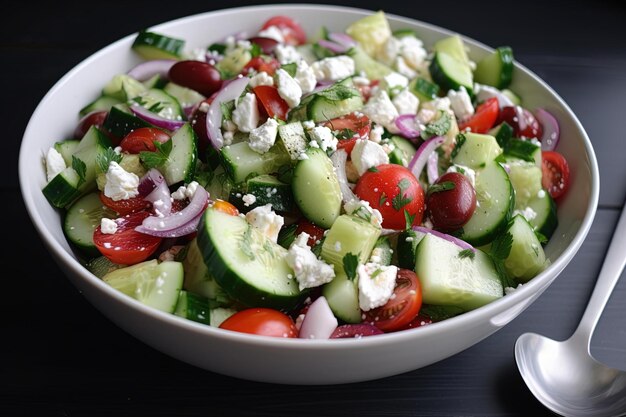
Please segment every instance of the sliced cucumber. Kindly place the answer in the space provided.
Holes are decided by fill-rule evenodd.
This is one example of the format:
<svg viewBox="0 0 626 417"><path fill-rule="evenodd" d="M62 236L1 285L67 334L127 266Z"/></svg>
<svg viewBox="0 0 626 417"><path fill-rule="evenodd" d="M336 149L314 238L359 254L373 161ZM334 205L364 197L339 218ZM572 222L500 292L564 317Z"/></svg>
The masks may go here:
<svg viewBox="0 0 626 417"><path fill-rule="evenodd" d="M355 69L357 73L364 72L368 79L379 80L392 73L394 71L389 67L376 60L369 55L359 46L355 46L347 53L351 56L355 64Z"/></svg>
<svg viewBox="0 0 626 417"><path fill-rule="evenodd" d="M501 89L508 87L512 81L513 69L513 53L511 48L507 46L499 47L491 54L479 61L474 72L474 77L476 82L492 86Z"/></svg>
<svg viewBox="0 0 626 417"><path fill-rule="evenodd" d="M431 234L426 234L417 247L415 270L420 279L422 291L423 302L429 304L455 306L468 310L475 309L491 302L503 296L503 288L491 258L479 249L474 252L473 258L460 256L462 249L455 244Z"/></svg>
<svg viewBox="0 0 626 417"><path fill-rule="evenodd" d="M487 133L492 136L496 139L499 146L504 149L507 145L513 136L513 129L507 122L503 122L492 129Z"/></svg>
<svg viewBox="0 0 626 417"><path fill-rule="evenodd" d="M522 102L521 97L512 91L508 89L504 89L503 88L502 93L504 95L512 101L514 105L522 105Z"/></svg>
<svg viewBox="0 0 626 417"><path fill-rule="evenodd" d="M270 175L262 175L247 180L247 193L254 195L256 199L255 203L250 205L249 209L268 204L272 205L273 210L283 212L292 212L296 209L291 185L285 183Z"/></svg>
<svg viewBox="0 0 626 417"><path fill-rule="evenodd" d="M489 163L495 160L495 158L503 152L494 137L489 135L468 132L458 136L457 140L457 144L452 154L452 162L457 165L463 165L475 170L485 167Z"/></svg>
<svg viewBox="0 0 626 417"><path fill-rule="evenodd" d="M359 296L357 280L350 280L344 272L343 268L339 269L335 268L336 277L329 283L324 285L322 289L322 294L326 299L334 315L341 320L348 323L359 323L362 321L361 312L359 305Z"/></svg>
<svg viewBox="0 0 626 417"><path fill-rule="evenodd" d="M286 249L288 249L291 245L297 236L296 234L298 227L298 223L294 223L287 226L282 227L279 233L277 240L278 244Z"/></svg>
<svg viewBox="0 0 626 417"><path fill-rule="evenodd" d="M441 52L446 54L463 64L469 66L469 59L466 52L464 43L459 35L452 35L452 36L442 39L438 41L434 44L433 49L436 52Z"/></svg>
<svg viewBox="0 0 626 417"><path fill-rule="evenodd" d="M167 93L173 97L177 99L178 102L183 108L193 106L206 98L202 95L194 90L181 86L172 82L168 82L163 89Z"/></svg>
<svg viewBox="0 0 626 417"><path fill-rule="evenodd" d="M220 307L210 310L210 325L213 327L218 327L228 318L237 312L236 310L229 308L218 308Z"/></svg>
<svg viewBox="0 0 626 417"><path fill-rule="evenodd" d="M225 55L223 59L218 62L215 66L220 72L222 79L226 79L231 78L241 72L246 64L252 59L252 55L248 49L244 47L237 47Z"/></svg>
<svg viewBox="0 0 626 417"><path fill-rule="evenodd" d="M557 211L555 202L554 201L547 191L543 190L528 202L528 206L535 214L532 218L527 219L535 231L550 239L555 230L558 225Z"/></svg>
<svg viewBox="0 0 626 417"><path fill-rule="evenodd" d="M156 74L150 78L149 79L142 82L142 84L147 88L145 89L158 88L163 88L167 82L166 80L162 78L160 74Z"/></svg>
<svg viewBox="0 0 626 417"><path fill-rule="evenodd" d="M404 138L399 136L392 136L389 140L390 143L394 145L394 149L389 155L389 162L407 167L409 163L412 159L416 153L416 149L411 142Z"/></svg>
<svg viewBox="0 0 626 417"><path fill-rule="evenodd" d="M298 121L281 125L278 128L278 136L279 142L290 156L291 160L293 161L297 160L300 154L305 151L308 142L301 122Z"/></svg>
<svg viewBox="0 0 626 417"><path fill-rule="evenodd" d="M79 143L79 140L63 140L65 141L56 142L54 145L54 149L60 153L67 167L72 165L72 155L75 153Z"/></svg>
<svg viewBox="0 0 626 417"><path fill-rule="evenodd" d="M136 51L139 55L148 60L159 59L179 59L183 50L185 44L184 40L177 39L157 33L145 31L140 31L132 45L132 49Z"/></svg>
<svg viewBox="0 0 626 417"><path fill-rule="evenodd" d="M116 213L104 206L97 192L87 194L78 200L69 208L65 217L63 227L64 233L70 242L88 255L95 256L100 254L93 241L93 235L97 226L99 226L102 218L107 218L111 219L117 217Z"/></svg>
<svg viewBox="0 0 626 417"><path fill-rule="evenodd" d="M88 270L97 277L101 279L108 273L121 268L125 268L126 265L117 264L112 262L104 256L100 256L91 260L85 265Z"/></svg>
<svg viewBox="0 0 626 417"><path fill-rule="evenodd" d="M297 281L293 277L294 273L285 261L286 250L272 241L262 233L247 223L245 219L238 216L232 216L209 207L200 223L197 240L199 249L203 255L205 264L211 265L211 273L219 285L234 299L248 306L288 309L293 308L307 296L307 291L299 291Z"/></svg>
<svg viewBox="0 0 626 417"><path fill-rule="evenodd" d="M512 243L510 252L508 256L504 261L504 266L507 272L513 277L523 282L527 282L545 268L546 262L545 254L541 245L532 227L522 215L515 215L507 227L506 233L512 235Z"/></svg>
<svg viewBox="0 0 626 417"><path fill-rule="evenodd" d="M290 163L290 158L288 153L280 146L273 146L268 152L261 154L252 150L247 142L240 142L228 146L224 146L221 150L222 163L226 172L235 183L240 183L251 177L266 174L277 172L280 167Z"/></svg>
<svg viewBox="0 0 626 417"><path fill-rule="evenodd" d="M121 139L134 130L145 127L154 127L153 125L133 115L126 111L127 107L124 105L113 105L103 123L103 129L107 131L116 138Z"/></svg>
<svg viewBox="0 0 626 417"><path fill-rule="evenodd" d="M222 166L218 166L212 174L211 178L206 188L210 195L211 199L217 199L228 200L230 194L234 184L232 180L229 175L225 172Z"/></svg>
<svg viewBox="0 0 626 417"><path fill-rule="evenodd" d="M185 272L183 288L189 291L207 298L213 303L220 306L227 306L232 305L233 301L214 279L204 261L203 256L198 246L196 238L187 245L186 254L183 260L182 260Z"/></svg>
<svg viewBox="0 0 626 417"><path fill-rule="evenodd" d="M82 117L92 112L97 111L109 111L114 105L122 103L122 101L116 98L103 95L80 110L79 115Z"/></svg>
<svg viewBox="0 0 626 417"><path fill-rule="evenodd" d="M422 233L414 231L409 229L401 232L397 237L396 251L398 262L398 267L412 270L415 266L415 259L417 246L421 240L425 235Z"/></svg>
<svg viewBox="0 0 626 417"><path fill-rule="evenodd" d="M542 170L533 163L520 160L515 160L508 163L509 172L508 172L511 183L515 192L515 197L516 203L515 208L520 209L526 207L529 201L536 196L537 196L542 189Z"/></svg>
<svg viewBox="0 0 626 417"><path fill-rule="evenodd" d="M391 36L391 30L389 24L383 11L378 11L354 22L346 29L346 33L356 40L368 55L374 57L378 51Z"/></svg>
<svg viewBox="0 0 626 417"><path fill-rule="evenodd" d="M380 229L374 226L367 221L358 217L344 214L338 217L326 235L321 252L322 259L328 263L334 265L335 271L339 270L343 270L343 259L346 254L351 253L357 256L360 263L365 264L369 258L380 234Z"/></svg>
<svg viewBox="0 0 626 417"><path fill-rule="evenodd" d="M102 91L103 96L111 97L124 102L146 91L147 89L141 82L125 74L118 74L113 77L105 86Z"/></svg>
<svg viewBox="0 0 626 417"><path fill-rule="evenodd" d="M471 218L463 227L460 234L460 238L475 246L482 246L492 241L506 226L510 218L515 205L515 195L508 174L499 163L492 161L483 169L476 172L476 195L477 203L476 208Z"/></svg>
<svg viewBox="0 0 626 417"><path fill-rule="evenodd" d="M532 163L534 163L541 170L542 164L541 147L539 143L534 143L528 140L516 139L512 139L507 142L507 145L504 149L504 154L507 159L511 158L518 159Z"/></svg>
<svg viewBox="0 0 626 417"><path fill-rule="evenodd" d="M182 181L188 183L192 181L195 174L196 160L197 162L196 136L194 131L189 123L186 123L178 129L172 137L172 149L168 158L161 170L168 185L171 185Z"/></svg>
<svg viewBox="0 0 626 417"><path fill-rule="evenodd" d="M103 277L103 281L123 293L139 301L144 304L165 312L173 313L176 307L183 282L184 271L181 262L168 261L160 263L156 260L151 260L124 268L118 269L107 274Z"/></svg>
<svg viewBox="0 0 626 417"><path fill-rule="evenodd" d="M76 171L71 167L67 167L48 182L42 191L49 203L55 207L62 208L68 206L80 196L82 192L79 188L79 184L80 178Z"/></svg>
<svg viewBox="0 0 626 417"><path fill-rule="evenodd" d="M146 109L165 119L172 120L182 120L185 116L182 108L177 99L163 90L154 88L152 88L131 98L132 100Z"/></svg>
<svg viewBox="0 0 626 417"><path fill-rule="evenodd" d="M330 228L340 214L342 199L341 189L330 158L320 148L309 148L306 152L307 159L299 160L294 169L292 183L294 197L297 205L308 220L323 228Z"/></svg>
<svg viewBox="0 0 626 417"><path fill-rule="evenodd" d="M370 257L369 261L377 263L381 265L390 265L392 261L393 251L390 240L388 236L380 236L376 241Z"/></svg>
<svg viewBox="0 0 626 417"><path fill-rule="evenodd" d="M425 102L430 101L438 97L439 91L439 86L421 77L417 77L409 83L409 90L419 99L421 103Z"/></svg>
<svg viewBox="0 0 626 417"><path fill-rule="evenodd" d="M469 65L464 64L446 53L441 52L437 52L434 57L429 67L430 72L433 79L444 91L453 90L458 90L463 87L471 94L473 87L473 77Z"/></svg>
<svg viewBox="0 0 626 417"><path fill-rule="evenodd" d="M210 325L210 308L208 299L204 297L182 290L181 289L174 314L180 317L197 322Z"/></svg>

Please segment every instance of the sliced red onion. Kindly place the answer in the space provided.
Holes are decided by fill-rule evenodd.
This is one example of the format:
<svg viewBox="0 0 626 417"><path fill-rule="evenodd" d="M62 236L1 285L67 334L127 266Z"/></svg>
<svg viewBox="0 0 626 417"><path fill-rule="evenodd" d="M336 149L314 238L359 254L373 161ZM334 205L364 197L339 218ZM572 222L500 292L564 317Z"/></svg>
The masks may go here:
<svg viewBox="0 0 626 417"><path fill-rule="evenodd" d="M221 103L237 99L243 92L248 84L250 79L247 77L242 77L232 81L224 86L215 97L208 110L206 119L207 135L213 147L218 150L222 147L224 142L221 130L222 118Z"/></svg>
<svg viewBox="0 0 626 417"><path fill-rule="evenodd" d="M394 122L396 126L399 130L401 135L408 139L412 139L416 138L420 136L420 132L417 128L416 116L412 114L404 114L397 117Z"/></svg>
<svg viewBox="0 0 626 417"><path fill-rule="evenodd" d="M335 170L336 175L338 180L342 195L342 199L344 203L352 201L358 201L359 199L354 193L350 187L347 179L346 170L347 152L343 149L339 149L332 154L330 158Z"/></svg>
<svg viewBox="0 0 626 417"><path fill-rule="evenodd" d="M156 213L162 216L168 216L171 211L172 204L170 192L168 187L166 181L161 181L160 183L156 184L156 186L149 194L144 197L144 200L151 202Z"/></svg>
<svg viewBox="0 0 626 417"><path fill-rule="evenodd" d="M379 329L371 324L362 323L360 324L347 324L337 327L330 337L330 339L345 338L358 338L382 334L385 333Z"/></svg>
<svg viewBox="0 0 626 417"><path fill-rule="evenodd" d="M392 229L382 228L381 231L381 236L388 236L402 232L402 230L396 229Z"/></svg>
<svg viewBox="0 0 626 417"><path fill-rule="evenodd" d="M437 180L439 176L439 172L438 165L439 157L437 152L432 152L429 156L427 162L426 168L428 181L429 184L433 184Z"/></svg>
<svg viewBox="0 0 626 417"><path fill-rule="evenodd" d="M536 118L543 128L543 134L541 139L541 146L542 150L551 151L555 149L560 139L560 129L558 121L553 115L543 108L537 108L534 113Z"/></svg>
<svg viewBox="0 0 626 417"><path fill-rule="evenodd" d="M131 104L130 109L136 116L149 123L157 127L172 131L174 131L178 129L185 124L185 121L179 120L172 120L164 118L152 112L137 104Z"/></svg>
<svg viewBox="0 0 626 417"><path fill-rule="evenodd" d="M141 178L138 187L139 197L145 197L153 191L159 184L165 182L164 178L158 170L152 168Z"/></svg>
<svg viewBox="0 0 626 417"><path fill-rule="evenodd" d="M279 43L278 41L272 38L262 37L256 36L258 37L253 37L249 39L250 42L259 46L264 54L272 54L274 50Z"/></svg>
<svg viewBox="0 0 626 417"><path fill-rule="evenodd" d="M323 39L318 41L318 44L323 47L331 51L332 52L342 54L340 53L344 53L349 49L345 46L335 42Z"/></svg>
<svg viewBox="0 0 626 417"><path fill-rule="evenodd" d="M450 235L434 230L425 227L419 226L413 226L412 228L414 231L426 234L431 234L435 236L443 239L452 243L456 245L462 249L467 249L475 251L475 248L468 243L462 240Z"/></svg>
<svg viewBox="0 0 626 417"><path fill-rule="evenodd" d="M299 338L310 339L328 339L337 327L338 326L338 322L329 306L327 301L324 296L321 296L310 305L307 311L299 331Z"/></svg>
<svg viewBox="0 0 626 417"><path fill-rule="evenodd" d="M409 164L408 168L414 174L417 179L420 175L425 166L430 155L432 153L445 141L445 138L441 136L436 136L424 142L418 149L416 153Z"/></svg>
<svg viewBox="0 0 626 417"><path fill-rule="evenodd" d="M339 32L333 32L328 34L328 37L330 41L332 41L349 49L357 45L357 42L351 37L345 33Z"/></svg>
<svg viewBox="0 0 626 417"><path fill-rule="evenodd" d="M198 222L207 205L209 196L207 191L203 187L198 186L189 204L182 210L165 217L151 216L144 219L141 225L134 229L138 232L161 237L179 237L190 233L196 230Z"/></svg>
<svg viewBox="0 0 626 417"><path fill-rule="evenodd" d="M168 75L169 69L178 61L174 60L161 59L163 60L153 60L142 62L126 73L128 75L137 80L141 81L145 81L158 74L164 79L168 79Z"/></svg>
<svg viewBox="0 0 626 417"><path fill-rule="evenodd" d="M477 90L476 98L478 102L485 101L490 98L495 97L497 98L500 109L504 108L502 107L514 106L514 103L504 94L498 89L494 87L480 84L476 84Z"/></svg>

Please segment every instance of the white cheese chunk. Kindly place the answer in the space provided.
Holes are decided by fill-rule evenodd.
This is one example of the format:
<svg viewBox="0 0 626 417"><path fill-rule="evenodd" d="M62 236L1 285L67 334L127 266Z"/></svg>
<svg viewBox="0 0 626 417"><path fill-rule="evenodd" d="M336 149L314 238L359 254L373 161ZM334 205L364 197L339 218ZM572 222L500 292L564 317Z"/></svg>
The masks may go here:
<svg viewBox="0 0 626 417"><path fill-rule="evenodd" d="M457 119L464 120L470 117L474 114L474 108L470 97L465 87L461 86L459 91L449 90L447 96L450 100L450 105Z"/></svg>
<svg viewBox="0 0 626 417"><path fill-rule="evenodd" d="M274 82L273 78L264 71L262 71L251 77L251 78L248 85L252 88L259 86L273 86Z"/></svg>
<svg viewBox="0 0 626 417"><path fill-rule="evenodd" d="M359 305L362 311L367 311L385 305L392 296L395 284L397 273L397 267L393 265L388 266L384 266L377 263L368 263L364 265L360 264L357 268L359 295Z"/></svg>
<svg viewBox="0 0 626 417"><path fill-rule="evenodd" d="M387 154L382 146L372 141L359 139L356 142L350 156L353 164L360 176L361 176L370 168L389 163L389 159Z"/></svg>
<svg viewBox="0 0 626 417"><path fill-rule="evenodd" d="M338 141L336 137L332 133L331 129L327 127L323 126L316 126L309 130L308 133L311 140L311 144L316 143L323 151L332 150L336 150Z"/></svg>
<svg viewBox="0 0 626 417"><path fill-rule="evenodd" d="M249 207L247 206L253 205L256 201L256 196L252 194L245 194L244 196L243 194L242 201L244 202L244 206Z"/></svg>
<svg viewBox="0 0 626 417"><path fill-rule="evenodd" d="M114 220L106 218L102 218L101 221L101 232L104 234L115 234L117 230L118 226L116 222Z"/></svg>
<svg viewBox="0 0 626 417"><path fill-rule="evenodd" d="M302 58L294 46L291 45L277 44L274 50L274 53L276 57L281 64L282 65L297 62L301 60Z"/></svg>
<svg viewBox="0 0 626 417"><path fill-rule="evenodd" d="M399 114L396 108L392 102L387 92L381 88L372 96L363 108L362 112L368 116L372 121L383 126L392 133L398 133L398 130L395 124L395 120Z"/></svg>
<svg viewBox="0 0 626 417"><path fill-rule="evenodd" d="M278 133L278 124L276 120L269 117L264 124L252 130L249 135L248 144L251 149L258 153L263 154L267 152L274 144Z"/></svg>
<svg viewBox="0 0 626 417"><path fill-rule="evenodd" d="M419 104L419 99L406 88L405 88L397 94L392 101L397 110L400 115L409 114L416 115L418 110Z"/></svg>
<svg viewBox="0 0 626 417"><path fill-rule="evenodd" d="M385 89L389 92L396 90L400 90L408 86L409 82L408 78L401 74L397 72L391 72L391 73L383 77L380 83L381 88Z"/></svg>
<svg viewBox="0 0 626 417"><path fill-rule="evenodd" d="M284 223L284 218L274 212L271 208L271 204L266 204L266 205L258 207L245 214L246 219L250 225L257 229L271 240L276 243L279 232Z"/></svg>
<svg viewBox="0 0 626 417"><path fill-rule="evenodd" d="M255 95L251 93L247 93L236 103L236 107L232 114L232 122L236 124L238 128L241 132L250 132L255 128L256 128L259 122L259 113L257 105L257 100Z"/></svg>
<svg viewBox="0 0 626 417"><path fill-rule="evenodd" d="M48 151L46 155L45 159L47 178L48 182L52 180L56 175L67 168L64 160L61 154L55 149L52 146Z"/></svg>
<svg viewBox="0 0 626 417"><path fill-rule="evenodd" d="M284 36L280 28L274 25L260 31L258 34L259 37L263 37L273 39L280 43L284 43L285 41Z"/></svg>
<svg viewBox="0 0 626 417"><path fill-rule="evenodd" d="M341 80L354 74L355 70L355 65L354 60L350 57L342 54L341 56L329 57L313 63L311 66L318 82L322 81L324 82Z"/></svg>
<svg viewBox="0 0 626 417"><path fill-rule="evenodd" d="M139 178L136 174L125 171L117 162L111 161L106 174L106 182L104 190L104 195L115 201L125 200L134 197L138 195Z"/></svg>
<svg viewBox="0 0 626 417"><path fill-rule="evenodd" d="M313 70L305 60L298 61L295 77L296 82L298 83L301 89L303 94L309 93L314 90L317 83L317 79L316 78Z"/></svg>
<svg viewBox="0 0 626 417"><path fill-rule="evenodd" d="M283 98L290 108L294 108L300 104L300 100L303 94L302 89L297 81L289 75L286 71L282 69L278 69L276 72L276 82L278 90L279 95Z"/></svg>
<svg viewBox="0 0 626 417"><path fill-rule="evenodd" d="M344 209L347 214L354 215L358 217L362 218L368 221L375 226L380 227L383 221L380 211L371 207L368 201L362 200L353 200L355 199L349 201L344 204Z"/></svg>
<svg viewBox="0 0 626 417"><path fill-rule="evenodd" d="M316 287L332 281L335 275L333 266L328 264L323 261L318 259L307 244L309 237L308 233L302 232L294 241L291 245L285 258L286 262L294 271L300 290Z"/></svg>

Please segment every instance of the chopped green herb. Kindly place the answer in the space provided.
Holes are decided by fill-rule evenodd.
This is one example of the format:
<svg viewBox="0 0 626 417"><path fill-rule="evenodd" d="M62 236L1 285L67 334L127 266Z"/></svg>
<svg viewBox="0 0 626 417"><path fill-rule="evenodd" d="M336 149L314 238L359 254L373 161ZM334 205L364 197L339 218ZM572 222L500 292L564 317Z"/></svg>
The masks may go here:
<svg viewBox="0 0 626 417"><path fill-rule="evenodd" d="M387 198L387 196L385 192L382 192L379 199L379 207L382 207L385 202L386 202Z"/></svg>
<svg viewBox="0 0 626 417"><path fill-rule="evenodd" d="M460 150L466 141L466 138L464 134L460 133L456 135L456 144L451 153L451 159L454 159L458 154Z"/></svg>
<svg viewBox="0 0 626 417"><path fill-rule="evenodd" d="M541 233L537 231L535 231L535 234L537 238L541 244L544 244L548 242L548 238L544 235Z"/></svg>
<svg viewBox="0 0 626 417"><path fill-rule="evenodd" d="M380 171L375 167L371 167L367 169L369 170L367 171L371 172L376 173Z"/></svg>
<svg viewBox="0 0 626 417"><path fill-rule="evenodd" d="M106 152L96 155L96 162L101 172L106 173L111 162L120 163L122 159L121 155L116 153L110 146L104 151Z"/></svg>
<svg viewBox="0 0 626 417"><path fill-rule="evenodd" d="M407 210L405 209L404 208L405 224L405 230L410 230L412 227L414 222L415 216L416 218L417 213L416 213L411 216Z"/></svg>
<svg viewBox="0 0 626 417"><path fill-rule="evenodd" d="M404 178L398 182L398 187L400 190L398 194L392 199L392 204L394 209L398 211L403 207L412 201L412 198L406 196L405 191L410 187L411 183L407 178Z"/></svg>
<svg viewBox="0 0 626 417"><path fill-rule="evenodd" d="M383 269L379 268L375 270L370 276L371 279L375 279L381 272L382 274L382 270Z"/></svg>
<svg viewBox="0 0 626 417"><path fill-rule="evenodd" d="M455 187L455 183L451 181L445 181L443 182L434 184L428 188L427 195L429 195L440 192L444 191L453 190Z"/></svg>
<svg viewBox="0 0 626 417"><path fill-rule="evenodd" d="M220 108L222 112L223 118L226 120L231 120L232 118L232 113L235 108L235 100L231 100L229 101L220 103Z"/></svg>
<svg viewBox="0 0 626 417"><path fill-rule="evenodd" d="M451 126L451 116L446 112L441 112L441 116L437 120L426 125L426 129L422 132L422 136L425 140L435 136L442 136L446 134L449 130Z"/></svg>
<svg viewBox="0 0 626 417"><path fill-rule="evenodd" d="M343 128L345 129L342 129L335 135L337 139L342 140L352 139L355 136L356 132L351 129L347 128Z"/></svg>
<svg viewBox="0 0 626 417"><path fill-rule="evenodd" d="M163 165L168 159L172 149L173 144L171 139L164 143L156 141L153 142L156 148L155 152L146 151L142 151L139 155L142 162L148 169L155 168Z"/></svg>
<svg viewBox="0 0 626 417"><path fill-rule="evenodd" d="M339 84L335 84L328 88L315 93L316 96L325 98L327 100L333 102L340 101L355 97L360 96L360 93L355 88L349 87L345 85Z"/></svg>
<svg viewBox="0 0 626 417"><path fill-rule="evenodd" d="M475 251L471 249L465 249L461 251L460 251L457 256L461 259L468 258L472 260L476 259L475 258Z"/></svg>
<svg viewBox="0 0 626 417"><path fill-rule="evenodd" d="M489 252L491 256L495 258L495 259L504 260L509 256L511 250L513 239L511 233L507 232L507 233L500 235L493 241Z"/></svg>
<svg viewBox="0 0 626 417"><path fill-rule="evenodd" d="M158 113L162 110L164 109L165 105L160 102L156 102L146 109L147 110L154 113Z"/></svg>
<svg viewBox="0 0 626 417"><path fill-rule="evenodd" d="M226 50L226 45L219 43L214 43L208 47L207 50L210 51L214 52L223 56Z"/></svg>
<svg viewBox="0 0 626 417"><path fill-rule="evenodd" d="M84 161L83 161L79 158L73 155L72 156L72 168L75 170L79 177L78 186L82 185L86 180L86 165Z"/></svg>
<svg viewBox="0 0 626 417"><path fill-rule="evenodd" d="M255 43L252 43L250 50L251 56L253 57L257 57L261 55L262 54L262 50L261 46Z"/></svg>
<svg viewBox="0 0 626 417"><path fill-rule="evenodd" d="M281 69L285 70L291 77L295 77L297 70L297 64L295 63L287 63L289 64L285 64L281 65Z"/></svg>
<svg viewBox="0 0 626 417"><path fill-rule="evenodd" d="M349 252L344 255L343 260L343 267L346 274L349 280L353 280L356 278L357 274L358 259L358 255L354 255L353 253Z"/></svg>

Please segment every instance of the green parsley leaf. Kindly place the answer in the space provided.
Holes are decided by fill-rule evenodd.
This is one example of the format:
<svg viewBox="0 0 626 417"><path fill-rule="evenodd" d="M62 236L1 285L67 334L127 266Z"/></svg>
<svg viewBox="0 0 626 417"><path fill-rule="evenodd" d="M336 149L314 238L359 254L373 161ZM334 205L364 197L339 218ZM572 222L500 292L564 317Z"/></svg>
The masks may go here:
<svg viewBox="0 0 626 417"><path fill-rule="evenodd" d="M250 53L253 58L256 57L260 56L262 54L262 50L261 46L255 43L252 43L250 50Z"/></svg>
<svg viewBox="0 0 626 417"><path fill-rule="evenodd" d="M441 116L436 120L426 125L425 129L422 133L422 137L425 139L429 139L435 136L442 136L446 134L450 130L451 124L451 116L446 112L441 112Z"/></svg>
<svg viewBox="0 0 626 417"><path fill-rule="evenodd" d="M375 279L381 272L382 274L382 269L380 268L376 269L370 276L370 279Z"/></svg>
<svg viewBox="0 0 626 417"><path fill-rule="evenodd" d="M427 195L429 195L440 192L444 191L453 190L455 187L455 183L451 181L445 181L443 182L434 184L428 188Z"/></svg>
<svg viewBox="0 0 626 417"><path fill-rule="evenodd" d="M288 250L296 237L296 231L298 227L298 223L294 223L290 225L282 228L281 227L277 240L278 244Z"/></svg>
<svg viewBox="0 0 626 417"><path fill-rule="evenodd" d="M371 218L372 214L367 208L361 205L358 209L357 209L351 214L353 215L367 221L367 222L371 222Z"/></svg>
<svg viewBox="0 0 626 417"><path fill-rule="evenodd" d="M315 96L322 97L331 102L335 102L344 100L355 97L360 96L360 93L354 88L341 84L334 84L328 88L315 93Z"/></svg>
<svg viewBox="0 0 626 417"><path fill-rule="evenodd" d="M464 134L460 133L456 135L456 144L451 153L451 159L454 159L458 154L460 150L466 141L466 138Z"/></svg>
<svg viewBox="0 0 626 417"><path fill-rule="evenodd" d="M146 109L147 110L154 113L158 113L162 110L163 110L165 106L163 103L159 102L156 102Z"/></svg>
<svg viewBox="0 0 626 417"><path fill-rule="evenodd" d="M343 267L346 274L349 280L353 280L356 278L357 274L356 270L359 262L358 259L358 255L354 255L353 253L349 252L344 255L343 260Z"/></svg>
<svg viewBox="0 0 626 417"><path fill-rule="evenodd" d="M374 166L375 167L372 167L368 168L368 171L371 172L376 173L380 171Z"/></svg>
<svg viewBox="0 0 626 417"><path fill-rule="evenodd" d="M171 139L164 143L156 141L153 142L157 150L153 152L147 151L143 151L139 153L140 158L145 167L149 168L147 169L156 168L162 166L168 159L172 149L172 141Z"/></svg>
<svg viewBox="0 0 626 417"><path fill-rule="evenodd" d="M508 232L498 236L494 241L493 241L489 252L492 257L499 260L505 260L509 255L511 250L513 239L512 234Z"/></svg>
<svg viewBox="0 0 626 417"><path fill-rule="evenodd" d="M120 163L122 159L121 155L116 153L110 146L102 153L97 154L96 158L96 162L101 172L106 173L111 162Z"/></svg>
<svg viewBox="0 0 626 417"><path fill-rule="evenodd" d="M231 100L229 101L220 103L220 108L222 112L223 118L226 120L232 120L232 113L235 108L235 100Z"/></svg>
<svg viewBox="0 0 626 417"><path fill-rule="evenodd" d="M352 139L355 135L357 133L353 130L348 128L343 128L345 129L340 130L335 136L337 139L342 140Z"/></svg>
<svg viewBox="0 0 626 417"><path fill-rule="evenodd" d="M86 165L84 161L83 161L79 158L73 155L72 156L72 168L75 170L79 177L78 186L82 185L86 180L85 175L86 177Z"/></svg>
<svg viewBox="0 0 626 417"><path fill-rule="evenodd" d="M544 244L548 242L548 238L544 235L541 233L537 231L535 231L535 234L537 238L541 244Z"/></svg>
<svg viewBox="0 0 626 417"><path fill-rule="evenodd" d="M410 187L411 183L407 178L404 178L398 182L398 187L400 190L398 194L392 199L392 203L394 210L399 211L403 207L412 201L412 198L408 197L404 194L406 190Z"/></svg>
<svg viewBox="0 0 626 417"><path fill-rule="evenodd" d="M387 198L387 196L385 192L382 192L379 199L379 207L382 207L385 202L386 202Z"/></svg>
<svg viewBox="0 0 626 417"><path fill-rule="evenodd" d="M138 96L131 99L131 101L133 101L138 104L142 106L144 106L148 103L140 96Z"/></svg>
<svg viewBox="0 0 626 417"><path fill-rule="evenodd" d="M240 242L239 243L239 247L242 252L251 260L255 260L255 255L253 250L251 246L252 234L252 226L248 225Z"/></svg>
<svg viewBox="0 0 626 417"><path fill-rule="evenodd" d="M474 260L475 258L475 251L471 249L465 249L461 251L460 251L457 256L461 259L470 258L468 259Z"/></svg>
<svg viewBox="0 0 626 417"><path fill-rule="evenodd" d="M414 220L417 214L418 213L416 213L411 216L407 210L405 209L404 208L405 224L405 230L409 230L412 228Z"/></svg>
<svg viewBox="0 0 626 417"><path fill-rule="evenodd" d="M280 68L286 71L291 77L295 77L297 70L297 65L294 61L294 63L283 64Z"/></svg>
<svg viewBox="0 0 626 417"><path fill-rule="evenodd" d="M505 268L502 260L495 259L492 257L496 271L501 283L504 288L509 287L516 288L517 284L513 278L509 275Z"/></svg>
<svg viewBox="0 0 626 417"><path fill-rule="evenodd" d="M226 50L226 46L225 44L217 43L213 43L206 49L209 51L214 52L223 56Z"/></svg>
<svg viewBox="0 0 626 417"><path fill-rule="evenodd" d="M311 248L312 253L318 258L320 258L323 245L325 238L326 237L322 237L319 241L319 243L315 242L317 243Z"/></svg>

